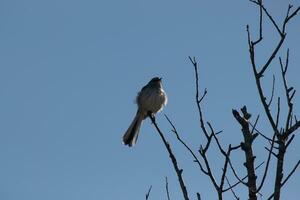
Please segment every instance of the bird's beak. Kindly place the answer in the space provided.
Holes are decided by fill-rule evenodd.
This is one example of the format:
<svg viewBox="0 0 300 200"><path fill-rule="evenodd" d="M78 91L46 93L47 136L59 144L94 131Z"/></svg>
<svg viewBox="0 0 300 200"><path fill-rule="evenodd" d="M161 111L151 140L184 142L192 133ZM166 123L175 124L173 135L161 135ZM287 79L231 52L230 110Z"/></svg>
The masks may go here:
<svg viewBox="0 0 300 200"><path fill-rule="evenodd" d="M162 81L162 77L160 77L159 80Z"/></svg>

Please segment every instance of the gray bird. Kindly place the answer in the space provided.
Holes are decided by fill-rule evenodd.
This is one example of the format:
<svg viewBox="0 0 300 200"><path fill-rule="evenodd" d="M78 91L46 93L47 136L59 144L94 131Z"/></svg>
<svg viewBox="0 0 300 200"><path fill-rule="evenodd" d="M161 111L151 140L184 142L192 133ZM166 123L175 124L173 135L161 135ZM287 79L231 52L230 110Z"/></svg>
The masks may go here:
<svg viewBox="0 0 300 200"><path fill-rule="evenodd" d="M136 101L138 108L136 115L134 119L129 127L123 137L123 142L124 144L129 146L130 147L134 145L136 143L142 122L143 120L147 118L148 114L149 113L154 114L162 110L162 109L167 103L167 96L165 92L162 87L162 85L161 78L155 77L150 80L148 84L144 86L138 94L136 98Z"/></svg>

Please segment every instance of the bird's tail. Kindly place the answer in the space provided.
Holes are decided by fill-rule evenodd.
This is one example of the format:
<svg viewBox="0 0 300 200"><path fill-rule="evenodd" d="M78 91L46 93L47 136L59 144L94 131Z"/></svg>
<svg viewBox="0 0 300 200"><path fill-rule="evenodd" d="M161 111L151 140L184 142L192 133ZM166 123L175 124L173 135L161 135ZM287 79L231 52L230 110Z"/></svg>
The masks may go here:
<svg viewBox="0 0 300 200"><path fill-rule="evenodd" d="M124 144L130 146L128 147L134 146L138 138L138 136L142 122L144 118L138 111L134 119L129 127L123 137L123 142Z"/></svg>

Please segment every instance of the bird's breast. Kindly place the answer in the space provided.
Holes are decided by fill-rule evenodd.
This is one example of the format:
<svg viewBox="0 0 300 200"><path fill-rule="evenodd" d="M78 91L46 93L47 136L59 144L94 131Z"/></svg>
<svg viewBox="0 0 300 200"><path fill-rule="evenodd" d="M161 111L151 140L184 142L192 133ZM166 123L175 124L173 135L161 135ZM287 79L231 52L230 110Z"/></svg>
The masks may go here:
<svg viewBox="0 0 300 200"><path fill-rule="evenodd" d="M167 97L163 89L159 88L161 89L152 89L146 90L139 94L138 101L138 103L139 109L145 112L149 112L156 113L159 111L166 105L167 101Z"/></svg>

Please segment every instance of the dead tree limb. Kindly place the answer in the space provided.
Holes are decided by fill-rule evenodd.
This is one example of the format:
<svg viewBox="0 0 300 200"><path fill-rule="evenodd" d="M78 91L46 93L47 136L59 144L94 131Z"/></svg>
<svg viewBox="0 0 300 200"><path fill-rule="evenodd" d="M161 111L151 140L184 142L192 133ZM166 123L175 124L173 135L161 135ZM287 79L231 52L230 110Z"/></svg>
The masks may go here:
<svg viewBox="0 0 300 200"><path fill-rule="evenodd" d="M162 140L168 152L173 165L174 169L176 172L182 193L185 200L189 200L189 198L187 190L182 176L183 170L179 168L176 157L175 156L172 150L170 145L165 138L162 132L158 126L156 122L155 118L150 112L148 115L151 120L152 124L154 125Z"/></svg>

